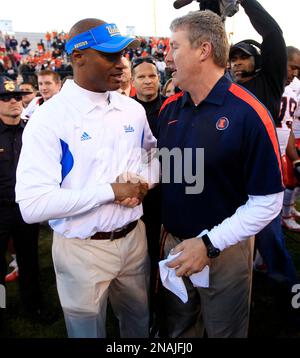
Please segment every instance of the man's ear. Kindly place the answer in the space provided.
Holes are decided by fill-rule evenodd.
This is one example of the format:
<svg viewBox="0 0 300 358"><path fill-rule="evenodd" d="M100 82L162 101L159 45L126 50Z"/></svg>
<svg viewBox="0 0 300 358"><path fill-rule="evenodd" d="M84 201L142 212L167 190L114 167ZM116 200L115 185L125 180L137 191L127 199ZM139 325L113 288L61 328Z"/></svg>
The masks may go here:
<svg viewBox="0 0 300 358"><path fill-rule="evenodd" d="M85 63L85 59L84 52L80 50L76 49L72 52L71 59L72 57L72 63L75 64L80 67Z"/></svg>
<svg viewBox="0 0 300 358"><path fill-rule="evenodd" d="M199 49L200 49L200 61L202 62L206 60L211 55L212 51L212 44L209 42L206 41L202 43Z"/></svg>

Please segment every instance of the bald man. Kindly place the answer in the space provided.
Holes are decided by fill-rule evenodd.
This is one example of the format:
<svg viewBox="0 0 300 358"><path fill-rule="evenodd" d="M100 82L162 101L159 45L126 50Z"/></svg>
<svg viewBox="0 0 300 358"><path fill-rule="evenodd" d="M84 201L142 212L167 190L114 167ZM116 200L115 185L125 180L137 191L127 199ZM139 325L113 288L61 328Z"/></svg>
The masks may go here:
<svg viewBox="0 0 300 358"><path fill-rule="evenodd" d="M121 337L148 337L149 314L148 309L148 285L149 275L146 238L144 225L140 219L143 213L141 203L148 190L149 163L142 162L142 149L147 152L157 144L150 130L143 107L132 99L117 92L120 86L124 65L121 60L124 48L139 44L134 38L121 36L117 26L97 19L86 19L78 22L72 27L66 49L71 58L74 71L74 80L67 80L59 93L35 112L25 132L17 177L17 197L25 222L39 222L48 220L54 232L52 252L60 301L62 306L69 337L105 338L106 309L108 296L119 322ZM116 181L128 172L141 178L134 183ZM30 160L35 152L35 161Z"/></svg>

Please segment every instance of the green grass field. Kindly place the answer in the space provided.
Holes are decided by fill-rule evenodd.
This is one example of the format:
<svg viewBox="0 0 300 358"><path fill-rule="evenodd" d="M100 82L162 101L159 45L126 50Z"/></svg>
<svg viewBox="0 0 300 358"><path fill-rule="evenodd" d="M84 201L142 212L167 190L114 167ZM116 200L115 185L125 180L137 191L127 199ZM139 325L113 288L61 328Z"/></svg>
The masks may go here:
<svg viewBox="0 0 300 358"><path fill-rule="evenodd" d="M34 324L22 317L17 284L15 281L7 285L7 307L4 311L5 317L5 323L4 331L1 333L2 337L13 338L67 338L62 312L60 307L56 289L55 276L52 263L51 253L52 235L50 229L46 226L42 224L39 245L41 281L45 305L49 311L57 314L57 319L51 324ZM274 293L268 286L263 276L258 275L255 279L253 293L254 299L252 304L252 308L250 326L250 337L296 337L300 338L300 331L291 330L286 324L284 317L280 317L274 299ZM300 234L286 232L287 244L291 253L300 277ZM108 311L108 337L116 337L118 334L116 322L110 310Z"/></svg>

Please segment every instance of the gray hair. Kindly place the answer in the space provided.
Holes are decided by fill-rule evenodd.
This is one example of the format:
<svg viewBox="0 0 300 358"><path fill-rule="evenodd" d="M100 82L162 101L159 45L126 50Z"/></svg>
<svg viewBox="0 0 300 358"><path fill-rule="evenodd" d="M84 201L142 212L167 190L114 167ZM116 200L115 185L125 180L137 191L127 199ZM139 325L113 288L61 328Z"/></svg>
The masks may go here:
<svg viewBox="0 0 300 358"><path fill-rule="evenodd" d="M170 29L173 33L179 29L183 29L188 31L188 36L190 43L193 48L196 48L206 41L212 44L212 55L215 64L225 69L227 63L229 52L229 46L225 28L221 18L215 13L209 10L204 11L197 11L191 12L186 15L173 20L170 26Z"/></svg>

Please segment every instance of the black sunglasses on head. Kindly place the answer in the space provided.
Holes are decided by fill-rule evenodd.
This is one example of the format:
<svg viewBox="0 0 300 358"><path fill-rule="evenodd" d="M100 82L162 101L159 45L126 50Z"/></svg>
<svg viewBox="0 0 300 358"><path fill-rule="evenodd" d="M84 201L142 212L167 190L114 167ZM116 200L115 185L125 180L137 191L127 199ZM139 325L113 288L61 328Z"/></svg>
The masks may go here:
<svg viewBox="0 0 300 358"><path fill-rule="evenodd" d="M147 56L148 57L139 57L135 59L132 60L132 64L131 68L133 69L139 65L145 62L148 63L152 64L156 66L156 64L155 60L151 57Z"/></svg>
<svg viewBox="0 0 300 358"><path fill-rule="evenodd" d="M24 96L16 94L14 95L10 95L2 97L0 95L0 100L4 102L9 102L12 98L16 100L18 102L22 101L22 97Z"/></svg>

